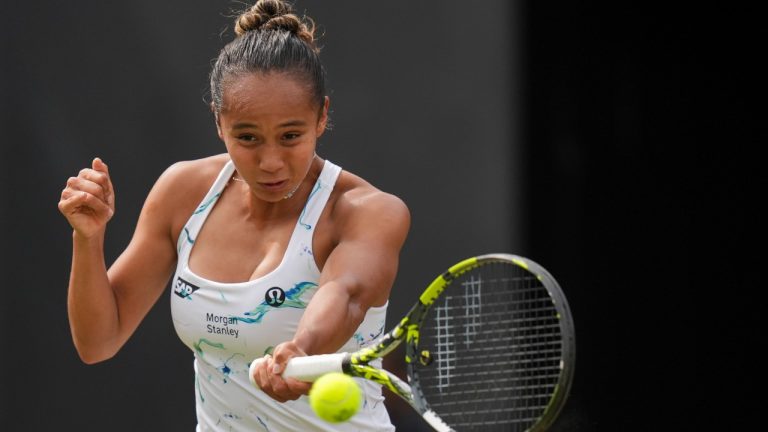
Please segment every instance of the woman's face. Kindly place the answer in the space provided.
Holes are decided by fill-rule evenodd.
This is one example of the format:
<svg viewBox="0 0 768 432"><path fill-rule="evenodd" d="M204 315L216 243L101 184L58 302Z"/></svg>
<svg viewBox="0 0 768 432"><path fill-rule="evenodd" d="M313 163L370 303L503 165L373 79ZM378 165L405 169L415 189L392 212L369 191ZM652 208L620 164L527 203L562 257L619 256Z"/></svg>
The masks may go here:
<svg viewBox="0 0 768 432"><path fill-rule="evenodd" d="M308 87L298 80L284 73L253 73L234 78L224 88L222 106L217 118L217 129L240 176L250 185L253 194L264 201L277 202L293 192L306 177L314 157L317 139L323 134L327 122L328 100L326 96L322 111L312 99Z"/></svg>

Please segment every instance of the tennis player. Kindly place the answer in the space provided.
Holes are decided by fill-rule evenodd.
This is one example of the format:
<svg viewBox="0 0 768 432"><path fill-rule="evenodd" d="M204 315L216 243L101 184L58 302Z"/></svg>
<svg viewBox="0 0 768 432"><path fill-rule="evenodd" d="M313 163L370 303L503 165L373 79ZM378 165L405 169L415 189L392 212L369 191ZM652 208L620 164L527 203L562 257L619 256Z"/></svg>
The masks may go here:
<svg viewBox="0 0 768 432"><path fill-rule="evenodd" d="M115 210L115 195L107 164L98 158L68 181L58 206L73 228L73 256L68 295L68 311L74 344L84 363L107 361L118 352L171 281L170 293L173 323L181 340L194 352L197 430L302 430L394 430L384 406L380 386L360 379L364 395L363 409L347 423L332 426L316 417L307 403L309 384L280 377L287 361L294 356L356 350L374 340L383 330L388 299L410 222L409 210L399 198L381 191L359 177L318 156L315 144L327 128L329 104L312 21L295 15L285 1L261 0L235 20L236 38L222 49L211 73L212 108L218 133L227 152L199 160L178 162L164 171L147 197L131 242L107 270L103 248L106 227ZM249 383L250 361L267 355L253 374L259 389Z"/></svg>

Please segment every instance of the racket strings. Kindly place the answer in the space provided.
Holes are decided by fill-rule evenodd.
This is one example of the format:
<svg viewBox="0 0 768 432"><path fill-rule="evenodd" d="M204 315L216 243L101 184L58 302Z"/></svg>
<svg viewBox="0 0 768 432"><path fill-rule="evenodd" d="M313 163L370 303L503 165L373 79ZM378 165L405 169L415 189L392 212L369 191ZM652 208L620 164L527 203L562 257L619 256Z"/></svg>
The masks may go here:
<svg viewBox="0 0 768 432"><path fill-rule="evenodd" d="M419 385L431 408L445 421L458 430L490 430L523 431L536 422L546 409L561 375L562 337L557 310L546 288L536 276L514 265L501 263L481 266L459 277L435 303L421 328L420 347L432 351L433 363L428 366L417 366Z"/></svg>

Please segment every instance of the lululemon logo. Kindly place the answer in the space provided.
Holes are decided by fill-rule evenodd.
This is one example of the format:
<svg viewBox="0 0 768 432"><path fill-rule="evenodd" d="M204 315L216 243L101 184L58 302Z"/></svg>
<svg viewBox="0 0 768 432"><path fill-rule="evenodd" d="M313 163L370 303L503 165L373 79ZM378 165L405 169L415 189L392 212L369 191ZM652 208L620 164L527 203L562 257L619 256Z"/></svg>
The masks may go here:
<svg viewBox="0 0 768 432"><path fill-rule="evenodd" d="M272 287L266 291L265 300L267 304L273 307L278 307L284 303L285 299L285 292L279 287Z"/></svg>

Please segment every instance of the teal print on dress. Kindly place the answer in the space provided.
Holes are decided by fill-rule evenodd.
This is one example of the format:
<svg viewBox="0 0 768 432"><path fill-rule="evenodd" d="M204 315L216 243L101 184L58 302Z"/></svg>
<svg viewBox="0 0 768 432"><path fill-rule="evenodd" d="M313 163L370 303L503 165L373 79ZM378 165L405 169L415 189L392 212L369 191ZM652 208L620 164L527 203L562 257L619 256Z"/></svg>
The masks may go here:
<svg viewBox="0 0 768 432"><path fill-rule="evenodd" d="M372 342L379 338L384 332L384 328L385 324L383 321L380 325L378 332L375 334L371 333L370 336L370 342Z"/></svg>
<svg viewBox="0 0 768 432"><path fill-rule="evenodd" d="M203 344L207 345L211 347L220 349L224 349L224 345L220 343L215 343L208 340L204 338L200 338L198 342L194 343L193 344L195 350L201 358L204 354L202 347Z"/></svg>
<svg viewBox="0 0 768 432"><path fill-rule="evenodd" d="M382 324L379 329L377 333L369 333L367 339L361 334L357 332L353 334L353 338L360 348L373 342L384 333L384 324Z"/></svg>
<svg viewBox="0 0 768 432"><path fill-rule="evenodd" d="M311 258L313 255L312 249L308 245L304 244L303 244L302 245L299 255L302 256L305 254L309 255Z"/></svg>
<svg viewBox="0 0 768 432"><path fill-rule="evenodd" d="M186 243L190 244L194 244L195 241L191 236L188 228L185 226L182 233L184 237L180 236L178 241L177 244L177 253L181 253L182 248ZM185 244L185 240L186 238L186 242Z"/></svg>
<svg viewBox="0 0 768 432"><path fill-rule="evenodd" d="M205 399L203 396L202 391L200 385L198 373L195 373L195 385L201 401L201 403L205 403Z"/></svg>
<svg viewBox="0 0 768 432"><path fill-rule="evenodd" d="M354 333L353 336L353 338L359 347L361 347L365 345L365 341L362 335L358 333Z"/></svg>
<svg viewBox="0 0 768 432"><path fill-rule="evenodd" d="M289 290L285 292L285 301L279 307L287 307L301 309L305 309L308 303L300 298L315 288L318 284L311 282L300 282ZM265 300L252 310L244 313L245 317L236 317L237 320L246 323L261 323L265 315L270 311L277 308L272 306Z"/></svg>
<svg viewBox="0 0 768 432"><path fill-rule="evenodd" d="M184 233L188 243L190 244L194 244L195 240L191 237L190 233L187 227L184 228Z"/></svg>
<svg viewBox="0 0 768 432"><path fill-rule="evenodd" d="M257 416L257 419L262 426L263 426L266 431L269 431L269 427L267 425L261 418L262 417Z"/></svg>
<svg viewBox="0 0 768 432"><path fill-rule="evenodd" d="M193 216L198 214L206 210L221 194L221 191L213 196L208 200L202 204L193 212ZM185 226L183 229L183 233L186 239L187 243L194 244L195 240L191 236L188 227ZM184 244L182 239L180 236L178 243L178 248L177 252L180 253L183 245Z"/></svg>
<svg viewBox="0 0 768 432"><path fill-rule="evenodd" d="M226 424L228 431L234 431L232 424L241 420L241 417L231 412L226 412L222 416L218 418L216 425L219 428L216 430L225 430L221 428Z"/></svg>
<svg viewBox="0 0 768 432"><path fill-rule="evenodd" d="M310 194L306 203L300 215L299 220L299 224L306 229L309 230L312 228L312 225L305 223L302 221L305 215L308 206L312 198L315 194L322 186L322 182L319 178L313 190Z"/></svg>
<svg viewBox="0 0 768 432"><path fill-rule="evenodd" d="M246 357L244 355L244 354L239 353L235 353L226 360L221 367L217 368L223 375L222 379L224 384L228 383L228 378L231 373L232 373L232 369L230 368L228 363L236 356Z"/></svg>
<svg viewBox="0 0 768 432"><path fill-rule="evenodd" d="M220 196L221 192L217 193L213 196L207 201L202 204L195 210L193 214L195 215L200 213L204 211Z"/></svg>

